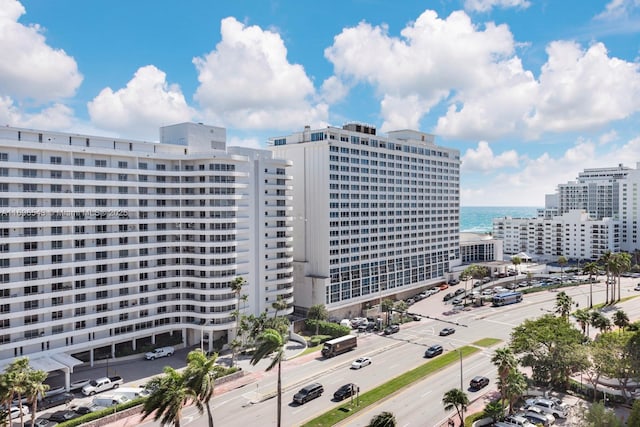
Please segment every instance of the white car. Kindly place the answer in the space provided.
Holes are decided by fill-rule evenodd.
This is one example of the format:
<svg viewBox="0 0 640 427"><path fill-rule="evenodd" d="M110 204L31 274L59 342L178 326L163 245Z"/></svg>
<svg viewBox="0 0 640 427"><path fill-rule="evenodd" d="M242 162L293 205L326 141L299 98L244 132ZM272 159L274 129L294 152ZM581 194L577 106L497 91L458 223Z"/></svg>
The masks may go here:
<svg viewBox="0 0 640 427"><path fill-rule="evenodd" d="M21 413L22 412L23 417L26 418L28 417L30 413L29 408L28 406L22 406L22 411L20 407L18 406L11 406L10 411L10 419L16 419L20 417Z"/></svg>
<svg viewBox="0 0 640 427"><path fill-rule="evenodd" d="M535 427L535 425L522 416L513 415L507 417L502 421L500 421L494 424L495 427Z"/></svg>
<svg viewBox="0 0 640 427"><path fill-rule="evenodd" d="M550 399L536 398L534 399L526 399L526 405L538 408L545 413L550 414L556 418L567 418L566 408L564 405L560 404L556 401Z"/></svg>
<svg viewBox="0 0 640 427"><path fill-rule="evenodd" d="M637 284L634 289L636 291L640 291L640 284Z"/></svg>
<svg viewBox="0 0 640 427"><path fill-rule="evenodd" d="M359 369L363 367L371 364L372 362L371 358L367 357L360 357L353 362L351 366L351 369Z"/></svg>
<svg viewBox="0 0 640 427"><path fill-rule="evenodd" d="M550 426L554 424L556 420L554 416L548 413L546 413L539 408L534 406L529 406L525 408L525 412L521 415L526 418L530 421L535 424L541 424L545 427Z"/></svg>

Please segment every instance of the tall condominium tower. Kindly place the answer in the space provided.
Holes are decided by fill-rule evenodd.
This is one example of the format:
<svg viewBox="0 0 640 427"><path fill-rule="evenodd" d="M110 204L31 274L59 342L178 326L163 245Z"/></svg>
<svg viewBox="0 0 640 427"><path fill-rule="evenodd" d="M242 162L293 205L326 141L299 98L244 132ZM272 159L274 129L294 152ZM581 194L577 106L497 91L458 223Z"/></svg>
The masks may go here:
<svg viewBox="0 0 640 427"><path fill-rule="evenodd" d="M334 315L354 313L386 296L391 296L442 281L453 266L460 264L459 243L459 151L437 146L432 135L410 130L393 131L386 136L378 136L374 127L357 124L346 124L343 128L329 127L313 130L306 126L303 132L270 139L275 157L292 161L294 245L295 305L301 312L315 304L325 304Z"/></svg>
<svg viewBox="0 0 640 427"><path fill-rule="evenodd" d="M186 345L201 344L210 350L214 340L226 343L234 337L235 311L253 315L272 310L271 304L279 298L290 304L285 314L293 311L293 248L289 161L274 158L270 151L226 147L226 132L223 128L187 123L161 128L159 143L4 127L0 133L0 363L18 356L49 357L64 360L64 355L85 355L89 360L115 354L120 347L130 349L155 342L159 335L178 335ZM246 280L240 307L230 285L237 276Z"/></svg>

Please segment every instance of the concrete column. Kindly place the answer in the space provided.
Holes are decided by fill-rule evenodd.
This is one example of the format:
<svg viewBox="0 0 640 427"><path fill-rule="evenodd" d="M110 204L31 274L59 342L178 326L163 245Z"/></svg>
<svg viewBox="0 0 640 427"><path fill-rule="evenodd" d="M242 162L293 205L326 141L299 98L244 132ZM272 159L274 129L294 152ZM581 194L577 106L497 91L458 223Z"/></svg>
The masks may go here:
<svg viewBox="0 0 640 427"><path fill-rule="evenodd" d="M110 358L115 358L115 343L112 343L111 346L111 354Z"/></svg>
<svg viewBox="0 0 640 427"><path fill-rule="evenodd" d="M93 367L94 365L94 350L92 349L91 348L89 352L90 354L90 366Z"/></svg>
<svg viewBox="0 0 640 427"><path fill-rule="evenodd" d="M68 393L70 390L70 367L69 369L68 367L64 369L65 381L65 389Z"/></svg>
<svg viewBox="0 0 640 427"><path fill-rule="evenodd" d="M136 348L136 339L132 339L132 348L135 352Z"/></svg>

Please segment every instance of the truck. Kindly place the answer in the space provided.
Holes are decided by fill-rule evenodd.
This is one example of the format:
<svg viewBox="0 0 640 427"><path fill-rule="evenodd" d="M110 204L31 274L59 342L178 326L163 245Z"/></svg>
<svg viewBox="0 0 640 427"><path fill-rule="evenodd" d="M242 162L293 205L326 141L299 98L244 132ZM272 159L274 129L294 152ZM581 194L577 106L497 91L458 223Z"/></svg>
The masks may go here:
<svg viewBox="0 0 640 427"><path fill-rule="evenodd" d="M330 340L324 343L321 353L325 358L329 358L340 354L353 349L357 348L357 337L352 335L347 335L341 337Z"/></svg>
<svg viewBox="0 0 640 427"><path fill-rule="evenodd" d="M117 388L124 383L123 379L119 376L114 376L112 377L104 377L92 380L86 385L82 389L82 393L86 396L90 396L100 392Z"/></svg>
<svg viewBox="0 0 640 427"><path fill-rule="evenodd" d="M152 351L145 354L145 359L150 360L154 360L157 358L172 356L176 350L172 347L168 346L167 347L163 347L157 348Z"/></svg>

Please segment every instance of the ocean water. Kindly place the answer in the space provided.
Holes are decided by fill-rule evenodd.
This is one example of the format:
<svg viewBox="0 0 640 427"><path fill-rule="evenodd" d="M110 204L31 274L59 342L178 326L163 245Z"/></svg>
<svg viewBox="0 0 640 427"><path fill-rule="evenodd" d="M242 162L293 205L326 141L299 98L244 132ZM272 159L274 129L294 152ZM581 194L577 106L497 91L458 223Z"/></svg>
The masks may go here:
<svg viewBox="0 0 640 427"><path fill-rule="evenodd" d="M515 218L529 218L536 217L538 207L482 207L460 206L460 232L473 232L480 233L491 232L492 228L492 222L493 218L509 216Z"/></svg>

